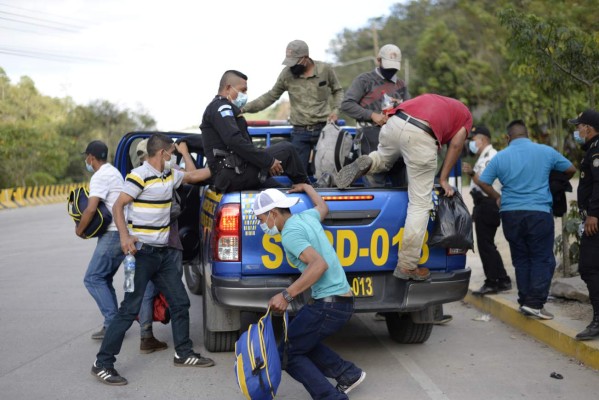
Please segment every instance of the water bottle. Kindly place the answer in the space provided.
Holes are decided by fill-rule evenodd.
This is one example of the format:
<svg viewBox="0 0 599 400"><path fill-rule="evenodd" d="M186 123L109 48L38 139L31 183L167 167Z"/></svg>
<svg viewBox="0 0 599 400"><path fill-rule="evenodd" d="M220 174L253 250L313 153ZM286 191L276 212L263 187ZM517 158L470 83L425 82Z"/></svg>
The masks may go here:
<svg viewBox="0 0 599 400"><path fill-rule="evenodd" d="M391 111L394 107L394 103L392 99L387 93L383 91L382 106L382 111L385 115L386 114Z"/></svg>
<svg viewBox="0 0 599 400"><path fill-rule="evenodd" d="M132 254L128 253L123 262L124 266L125 279L124 282L124 292L130 292L128 293L134 292L134 287L135 265L135 258Z"/></svg>

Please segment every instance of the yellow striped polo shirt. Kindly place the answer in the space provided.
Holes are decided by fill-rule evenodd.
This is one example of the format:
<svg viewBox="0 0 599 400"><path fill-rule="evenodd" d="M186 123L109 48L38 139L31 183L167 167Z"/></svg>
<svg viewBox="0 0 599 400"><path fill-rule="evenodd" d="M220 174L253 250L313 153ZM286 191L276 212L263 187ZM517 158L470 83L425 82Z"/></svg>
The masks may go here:
<svg viewBox="0 0 599 400"><path fill-rule="evenodd" d="M173 190L181 185L184 173L175 169L165 173L153 168L148 162L144 162L141 166L132 170L126 177L123 192L133 197L134 201L130 203L127 214L129 234L136 236L141 242L156 246L166 246L168 242L170 219L170 213Z"/></svg>

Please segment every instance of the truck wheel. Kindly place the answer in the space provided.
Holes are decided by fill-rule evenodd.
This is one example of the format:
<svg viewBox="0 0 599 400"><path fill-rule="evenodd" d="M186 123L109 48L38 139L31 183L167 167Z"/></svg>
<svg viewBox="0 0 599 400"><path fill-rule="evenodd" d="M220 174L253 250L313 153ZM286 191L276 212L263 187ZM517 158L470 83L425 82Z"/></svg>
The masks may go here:
<svg viewBox="0 0 599 400"><path fill-rule="evenodd" d="M207 317L211 312L219 312L216 305L212 303L209 292L205 286L205 279L203 285L204 289L203 302L203 325L204 345L206 349L211 352L229 352L234 351L235 343L239 336L239 330L231 331L211 331L208 326L209 324Z"/></svg>
<svg viewBox="0 0 599 400"><path fill-rule="evenodd" d="M391 339L399 343L406 344L417 344L426 342L429 338L433 328L433 324L429 323L417 324L413 322L411 316L408 314L402 314L395 312L390 313L386 313L386 322L388 331Z"/></svg>
<svg viewBox="0 0 599 400"><path fill-rule="evenodd" d="M183 266L186 284L190 292L197 295L201 295L203 292L203 280L202 276L199 271L197 264L191 263L184 263Z"/></svg>

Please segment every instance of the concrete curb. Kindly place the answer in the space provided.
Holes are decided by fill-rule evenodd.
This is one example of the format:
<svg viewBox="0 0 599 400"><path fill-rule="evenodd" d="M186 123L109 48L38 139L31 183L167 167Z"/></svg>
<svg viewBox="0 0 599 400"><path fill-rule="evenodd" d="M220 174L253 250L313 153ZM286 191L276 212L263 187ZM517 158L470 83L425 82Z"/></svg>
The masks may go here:
<svg viewBox="0 0 599 400"><path fill-rule="evenodd" d="M472 305L480 310L490 314L509 325L526 333L538 340L569 356L573 357L588 366L599 370L599 340L585 341L578 341L573 338L578 333L571 329L566 327L556 320L544 321L533 319L525 316L520 313L518 304L496 295L484 296L485 297L475 296L469 291L464 300L467 303Z"/></svg>
<svg viewBox="0 0 599 400"><path fill-rule="evenodd" d="M0 210L7 209L12 209L31 206L67 202L67 198L71 190L81 186L89 188L89 182L77 183L37 186L0 189Z"/></svg>

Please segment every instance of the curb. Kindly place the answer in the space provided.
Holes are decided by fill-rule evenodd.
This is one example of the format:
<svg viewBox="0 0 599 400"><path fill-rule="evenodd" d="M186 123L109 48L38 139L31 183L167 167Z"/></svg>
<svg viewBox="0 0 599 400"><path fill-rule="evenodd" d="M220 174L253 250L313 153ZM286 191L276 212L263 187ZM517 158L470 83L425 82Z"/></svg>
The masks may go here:
<svg viewBox="0 0 599 400"><path fill-rule="evenodd" d="M519 312L519 308L517 304L502 297L494 295L481 297L472 295L470 289L464 300L467 303L472 305L482 311L487 312L505 323L526 333L538 340L567 355L573 357L587 366L597 369L599 369L599 340L583 341L578 341L573 338L578 333L555 320L543 321L526 317Z"/></svg>

